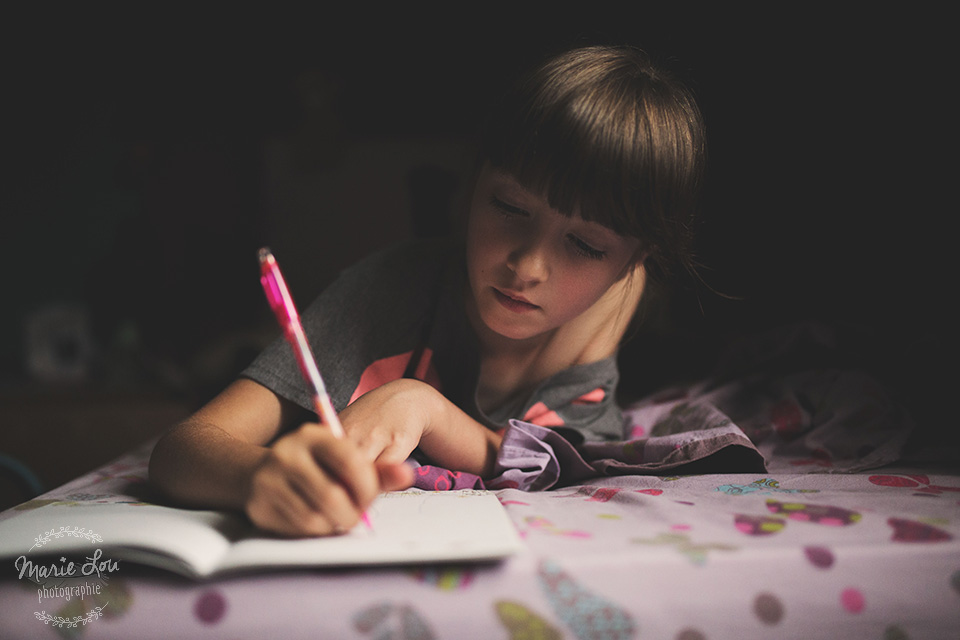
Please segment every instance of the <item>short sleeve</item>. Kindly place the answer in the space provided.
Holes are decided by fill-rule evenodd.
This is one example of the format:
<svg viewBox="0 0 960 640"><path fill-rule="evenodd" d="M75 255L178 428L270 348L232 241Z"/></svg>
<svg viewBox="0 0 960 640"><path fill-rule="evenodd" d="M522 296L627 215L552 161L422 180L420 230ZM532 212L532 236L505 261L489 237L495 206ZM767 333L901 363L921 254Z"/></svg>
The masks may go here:
<svg viewBox="0 0 960 640"><path fill-rule="evenodd" d="M365 371L370 364L414 349L422 336L422 327L431 313L431 290L443 253L437 243L411 242L366 258L343 272L302 314L301 321L331 399L338 412L347 406ZM262 384L279 395L307 409L312 407L311 395L302 377L290 346L281 336L272 343L242 372L242 376Z"/></svg>

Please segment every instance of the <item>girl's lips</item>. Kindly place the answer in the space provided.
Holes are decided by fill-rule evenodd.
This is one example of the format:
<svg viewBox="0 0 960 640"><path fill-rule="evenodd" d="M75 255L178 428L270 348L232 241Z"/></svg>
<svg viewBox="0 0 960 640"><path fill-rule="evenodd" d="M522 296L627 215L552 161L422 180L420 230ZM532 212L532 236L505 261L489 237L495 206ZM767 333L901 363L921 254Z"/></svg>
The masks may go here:
<svg viewBox="0 0 960 640"><path fill-rule="evenodd" d="M518 295L505 293L493 287L494 295L500 304L509 310L518 313L523 313L533 311L539 309L540 307L528 301L524 297Z"/></svg>

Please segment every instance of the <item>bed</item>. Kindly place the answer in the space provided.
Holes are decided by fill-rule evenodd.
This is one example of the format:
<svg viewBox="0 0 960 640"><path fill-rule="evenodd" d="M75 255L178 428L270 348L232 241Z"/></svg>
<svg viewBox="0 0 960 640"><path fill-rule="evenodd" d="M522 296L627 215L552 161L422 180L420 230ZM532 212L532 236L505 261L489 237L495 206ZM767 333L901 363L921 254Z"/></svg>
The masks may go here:
<svg viewBox="0 0 960 640"><path fill-rule="evenodd" d="M551 430L521 422L510 426L498 475L489 481L432 467L420 467L416 480L420 490L479 491L495 493L524 541L522 551L500 562L429 565L365 569L285 570L198 581L147 566L127 565L112 576L97 596L60 602L40 616L36 593L9 568L0 575L0 637L7 638L459 638L665 638L683 640L734 638L870 638L885 639L960 638L960 475L952 452L921 456L909 448L913 422L876 379L858 369L745 367L741 358L728 376L715 376L657 393L627 406L622 442L575 445ZM150 442L115 461L0 515L5 523L45 505L126 503L133 518L138 504L154 499L145 480ZM792 345L820 339L806 331Z"/></svg>

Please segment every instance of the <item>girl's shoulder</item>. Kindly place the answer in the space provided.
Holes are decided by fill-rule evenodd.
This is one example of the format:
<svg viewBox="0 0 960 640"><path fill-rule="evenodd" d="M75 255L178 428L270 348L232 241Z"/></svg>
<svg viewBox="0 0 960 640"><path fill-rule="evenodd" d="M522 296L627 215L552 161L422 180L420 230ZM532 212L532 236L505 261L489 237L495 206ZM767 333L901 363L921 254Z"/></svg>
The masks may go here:
<svg viewBox="0 0 960 640"><path fill-rule="evenodd" d="M406 315L421 316L423 309L432 308L442 289L460 270L458 266L463 264L463 245L455 239L438 238L405 241L389 248L372 253L344 271L325 291L318 303L340 307L356 315L376 315L386 313L397 319Z"/></svg>
<svg viewBox="0 0 960 640"><path fill-rule="evenodd" d="M384 284L400 281L407 282L412 278L435 277L450 268L461 263L463 255L463 242L452 238L429 238L408 240L371 254L343 272L342 277L364 279Z"/></svg>

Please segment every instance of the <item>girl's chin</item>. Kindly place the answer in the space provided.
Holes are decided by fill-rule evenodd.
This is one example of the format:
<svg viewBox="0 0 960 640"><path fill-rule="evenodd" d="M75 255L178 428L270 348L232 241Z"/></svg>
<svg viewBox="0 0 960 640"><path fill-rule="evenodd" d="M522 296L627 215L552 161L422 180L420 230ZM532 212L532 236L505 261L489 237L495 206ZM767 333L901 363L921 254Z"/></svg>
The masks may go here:
<svg viewBox="0 0 960 640"><path fill-rule="evenodd" d="M543 327L538 326L534 323L528 321L522 323L505 321L495 313L490 314L481 314L481 320L486 330L502 338L517 341L522 341L532 339L542 335L545 331Z"/></svg>
<svg viewBox="0 0 960 640"><path fill-rule="evenodd" d="M472 301L472 309L470 313L474 319L476 329L493 337L515 341L529 340L543 334L548 329L543 326L543 318L536 313L520 313L512 312L503 306L496 298L492 291L488 290L485 295L479 296Z"/></svg>

